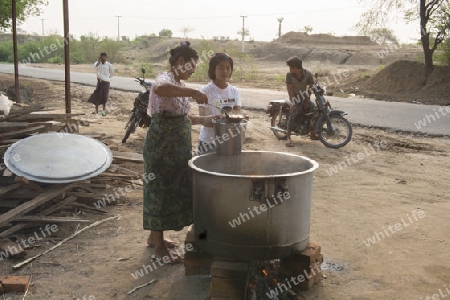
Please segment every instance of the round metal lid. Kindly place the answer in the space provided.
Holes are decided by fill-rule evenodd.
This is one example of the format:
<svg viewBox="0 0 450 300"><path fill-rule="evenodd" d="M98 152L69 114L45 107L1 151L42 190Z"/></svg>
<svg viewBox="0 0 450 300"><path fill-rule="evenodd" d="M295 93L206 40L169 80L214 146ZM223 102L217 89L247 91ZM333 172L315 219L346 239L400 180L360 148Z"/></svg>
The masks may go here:
<svg viewBox="0 0 450 300"><path fill-rule="evenodd" d="M15 174L37 182L54 183L67 183L87 179L96 176L106 170L110 165L112 161L112 154L109 148L105 145L97 140L83 135L60 133L53 132L33 136L20 140L9 147L5 153L4 160L6 167Z"/></svg>

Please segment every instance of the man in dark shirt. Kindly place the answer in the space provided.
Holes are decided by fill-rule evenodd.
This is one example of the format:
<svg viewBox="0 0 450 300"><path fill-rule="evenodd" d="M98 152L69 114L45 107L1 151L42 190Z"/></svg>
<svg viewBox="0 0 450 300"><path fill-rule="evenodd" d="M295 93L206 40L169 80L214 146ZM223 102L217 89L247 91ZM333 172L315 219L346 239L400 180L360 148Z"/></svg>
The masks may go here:
<svg viewBox="0 0 450 300"><path fill-rule="evenodd" d="M314 85L314 80L311 72L302 68L302 61L297 57L295 56L288 59L286 63L289 67L289 71L286 75L286 85L289 97L289 98L293 104L290 111L291 113L288 120L287 128L287 141L286 146L290 147L294 146L291 140L291 131L295 129L296 125L295 120L298 114L300 114L305 111L314 107L314 103L310 99L311 90L309 89Z"/></svg>

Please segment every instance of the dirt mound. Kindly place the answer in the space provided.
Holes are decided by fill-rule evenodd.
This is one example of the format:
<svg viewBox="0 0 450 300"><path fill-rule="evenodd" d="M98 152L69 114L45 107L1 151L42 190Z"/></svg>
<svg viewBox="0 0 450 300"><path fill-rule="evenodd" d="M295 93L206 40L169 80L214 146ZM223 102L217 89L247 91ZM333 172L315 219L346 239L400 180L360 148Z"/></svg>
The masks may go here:
<svg viewBox="0 0 450 300"><path fill-rule="evenodd" d="M386 45L379 45L370 40L370 36L334 36L327 34L307 34L303 32L288 32L279 38L269 43L259 43L249 50L251 54L258 58L273 61L277 61L284 60L291 56L298 56L304 61L308 61L325 62L336 65L371 65L388 64L400 59L407 60L413 60L420 55L421 50L414 46L390 47Z"/></svg>
<svg viewBox="0 0 450 300"><path fill-rule="evenodd" d="M302 42L305 43L320 44L324 44L343 45L341 44L350 45L377 45L367 36L334 36L327 34L309 34L302 32L289 32L274 41L276 42L290 44L298 43Z"/></svg>
<svg viewBox="0 0 450 300"><path fill-rule="evenodd" d="M353 85L359 87L354 92L382 100L393 101L411 102L429 104L450 105L450 81L447 79L450 78L450 66L436 66L424 85L424 74L425 64L418 62L401 60L391 64L372 77L361 80Z"/></svg>

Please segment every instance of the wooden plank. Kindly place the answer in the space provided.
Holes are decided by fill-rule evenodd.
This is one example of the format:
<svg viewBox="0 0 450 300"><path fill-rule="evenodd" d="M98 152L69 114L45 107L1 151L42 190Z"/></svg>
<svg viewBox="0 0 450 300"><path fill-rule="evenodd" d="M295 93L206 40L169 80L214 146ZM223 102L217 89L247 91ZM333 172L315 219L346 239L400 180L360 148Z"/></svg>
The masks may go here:
<svg viewBox="0 0 450 300"><path fill-rule="evenodd" d="M44 216L49 215L54 212L58 210L62 207L78 199L75 197L69 197L65 199L40 212L40 215ZM21 223L16 225L1 232L0 233L0 237L6 237L29 226L31 225L28 223Z"/></svg>
<svg viewBox="0 0 450 300"><path fill-rule="evenodd" d="M79 207L90 210L103 213L108 213L107 211L93 207L92 205L88 205L81 203L77 202L73 202L68 205L73 206Z"/></svg>
<svg viewBox="0 0 450 300"><path fill-rule="evenodd" d="M76 186L80 184L78 181L73 183L60 185L55 185L53 186L45 192L40 194L33 199L24 203L2 215L0 215L0 228L4 227L7 223L13 220L18 217L22 216L28 212L63 193L67 190Z"/></svg>
<svg viewBox="0 0 450 300"><path fill-rule="evenodd" d="M104 192L98 190L106 190L107 186L108 187L106 183L91 183L89 184L88 184L80 186L80 188L84 189L93 193Z"/></svg>
<svg viewBox="0 0 450 300"><path fill-rule="evenodd" d="M11 209L12 208L16 207L20 204L23 203L23 200L17 199L1 199L0 202L0 207L5 208Z"/></svg>
<svg viewBox="0 0 450 300"><path fill-rule="evenodd" d="M45 209L41 212L40 211L39 215L45 216L49 215L58 210L64 206L72 202L77 200L77 197L70 196L59 202Z"/></svg>
<svg viewBox="0 0 450 300"><path fill-rule="evenodd" d="M83 223L89 223L92 221L77 218L67 217L44 216L23 216L15 219L14 221L23 222L27 222L48 223L66 223L64 222L72 223L76 222Z"/></svg>
<svg viewBox="0 0 450 300"><path fill-rule="evenodd" d="M29 122L40 121L49 120L47 121L54 120L60 120L73 117L73 116L77 116L86 115L83 113L77 113L57 114L36 113L32 113L34 114L28 114L19 116L15 118L14 117L14 121L27 121Z"/></svg>
<svg viewBox="0 0 450 300"><path fill-rule="evenodd" d="M39 192L23 188L21 189L16 189L9 193L8 194L5 198L12 199L31 200L39 195Z"/></svg>
<svg viewBox="0 0 450 300"><path fill-rule="evenodd" d="M79 198L87 199L98 200L102 198L102 195L98 193L77 192L75 192L67 191L66 194L67 196L71 196Z"/></svg>
<svg viewBox="0 0 450 300"><path fill-rule="evenodd" d="M0 186L2 186L2 187L11 185L15 183L14 181L14 177L10 176L0 176ZM0 164L0 170L5 167L4 164ZM2 170L4 171L8 170L6 168ZM0 173L1 175L1 170Z"/></svg>
<svg viewBox="0 0 450 300"><path fill-rule="evenodd" d="M124 160L134 162L143 162L143 154L141 154L133 152L126 152L112 151L113 156L113 160Z"/></svg>
<svg viewBox="0 0 450 300"><path fill-rule="evenodd" d="M0 125L0 132L6 132L11 130L27 128L28 126L28 122L1 122Z"/></svg>
<svg viewBox="0 0 450 300"><path fill-rule="evenodd" d="M111 166L110 167L112 172L116 172L116 171L121 173L131 175L137 177L141 177L141 173L131 170L127 168L125 168L115 164L111 164ZM109 170L108 168L107 172Z"/></svg>
<svg viewBox="0 0 450 300"><path fill-rule="evenodd" d="M11 145L0 145L0 157L3 157L4 155L7 150Z"/></svg>
<svg viewBox="0 0 450 300"><path fill-rule="evenodd" d="M40 192L44 192L46 190L43 188L35 182L33 181L31 181L26 178L22 176L16 176L15 181L16 182L23 187Z"/></svg>
<svg viewBox="0 0 450 300"><path fill-rule="evenodd" d="M5 187L0 188L0 196L2 196L2 197L8 193L17 189L20 188L20 184L16 183Z"/></svg>
<svg viewBox="0 0 450 300"><path fill-rule="evenodd" d="M0 232L0 237L7 237L12 234L23 229L28 227L30 224L25 223L22 223L15 225L10 228L7 229Z"/></svg>
<svg viewBox="0 0 450 300"><path fill-rule="evenodd" d="M21 140L22 139L0 139L0 144L3 145L9 145Z"/></svg>
<svg viewBox="0 0 450 300"><path fill-rule="evenodd" d="M43 125L39 125L41 126L31 127L30 127L26 129L18 130L2 133L0 136L0 138L10 138L21 137L44 130L47 127Z"/></svg>
<svg viewBox="0 0 450 300"><path fill-rule="evenodd" d="M10 111L8 115L5 119L8 120L12 120L17 117L23 115L28 114L32 112L39 111L45 108L45 106L40 104L34 104L29 106L23 107L19 107L15 105L12 106Z"/></svg>
<svg viewBox="0 0 450 300"><path fill-rule="evenodd" d="M122 179L120 178L128 179L140 177L138 175L136 176L132 176L124 174L119 174L107 172L103 172L97 176L98 179L102 179L103 181L103 177L106 177L114 179Z"/></svg>

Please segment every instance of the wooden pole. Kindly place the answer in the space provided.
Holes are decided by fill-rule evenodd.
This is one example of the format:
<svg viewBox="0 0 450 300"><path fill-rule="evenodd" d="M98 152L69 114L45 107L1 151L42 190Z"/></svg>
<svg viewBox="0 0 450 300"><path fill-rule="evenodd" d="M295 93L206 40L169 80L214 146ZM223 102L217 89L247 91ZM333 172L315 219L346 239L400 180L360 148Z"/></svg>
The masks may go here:
<svg viewBox="0 0 450 300"><path fill-rule="evenodd" d="M69 46L70 46L69 23L68 0L63 0L63 4L64 26L64 36L65 70L65 103L66 113L71 113L71 105L70 82L70 50Z"/></svg>
<svg viewBox="0 0 450 300"><path fill-rule="evenodd" d="M15 85L15 100L17 103L21 103L20 94L19 72L18 69L18 59L17 42L17 38L16 17L16 0L12 0L12 19L13 41L14 63Z"/></svg>

